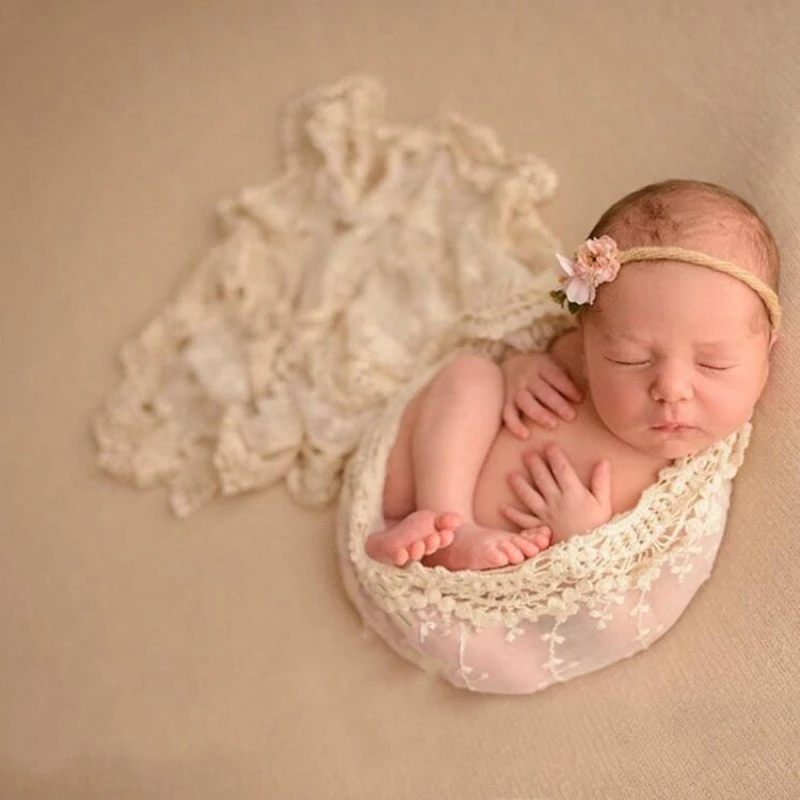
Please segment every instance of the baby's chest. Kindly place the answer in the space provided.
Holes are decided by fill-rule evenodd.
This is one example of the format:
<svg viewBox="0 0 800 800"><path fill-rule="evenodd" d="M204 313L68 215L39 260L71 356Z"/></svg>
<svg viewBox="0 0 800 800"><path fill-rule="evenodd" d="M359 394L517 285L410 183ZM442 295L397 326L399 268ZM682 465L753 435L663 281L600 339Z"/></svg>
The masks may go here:
<svg viewBox="0 0 800 800"><path fill-rule="evenodd" d="M571 423L561 423L555 431L549 432L539 428L532 428L528 447L542 453L549 442L554 442L563 452L584 485L589 488L593 472L601 459L607 459L611 466L611 496L612 512L616 514L634 507L645 488L656 481L659 469L665 464L635 450L618 439L588 414L579 414L578 419Z"/></svg>
<svg viewBox="0 0 800 800"><path fill-rule="evenodd" d="M646 486L654 482L660 467L627 446L614 437L582 407L575 422L563 422L552 432L533 425L529 427L530 434L527 440L518 439L503 426L493 444L481 470L475 490L474 505L475 519L481 524L512 529L498 511L502 505L521 506L509 484L508 477L511 473L521 473L531 480L524 461L525 454L532 451L543 455L547 444L555 442L563 452L583 484L588 487L594 469L600 459L608 459L611 465L612 512L616 514L633 507Z"/></svg>

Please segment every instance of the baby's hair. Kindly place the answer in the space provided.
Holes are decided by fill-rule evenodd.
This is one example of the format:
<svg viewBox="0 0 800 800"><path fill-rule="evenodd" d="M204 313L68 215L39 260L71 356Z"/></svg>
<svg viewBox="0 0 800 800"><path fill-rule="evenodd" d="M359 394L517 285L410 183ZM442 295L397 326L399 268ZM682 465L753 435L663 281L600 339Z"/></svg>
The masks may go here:
<svg viewBox="0 0 800 800"><path fill-rule="evenodd" d="M687 202L710 201L714 205L705 207L715 216L727 216L727 220L720 219L719 224L732 222L734 226L733 234L753 257L748 267L772 289L778 292L780 260L778 248L770 229L752 205L731 191L711 183L692 180L673 179L648 185L629 194L612 205L601 217L590 234L591 238L607 234L617 239L622 247L681 245L681 239L704 215L701 210L687 206Z"/></svg>

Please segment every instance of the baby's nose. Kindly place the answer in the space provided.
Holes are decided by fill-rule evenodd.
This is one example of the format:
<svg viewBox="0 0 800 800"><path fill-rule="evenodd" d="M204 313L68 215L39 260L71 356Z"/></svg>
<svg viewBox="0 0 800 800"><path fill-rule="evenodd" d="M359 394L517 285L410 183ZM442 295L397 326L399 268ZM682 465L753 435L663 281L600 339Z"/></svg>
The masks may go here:
<svg viewBox="0 0 800 800"><path fill-rule="evenodd" d="M651 395L655 401L672 403L693 398L693 392L691 376L690 371L678 365L665 364L659 370L656 375L651 388Z"/></svg>

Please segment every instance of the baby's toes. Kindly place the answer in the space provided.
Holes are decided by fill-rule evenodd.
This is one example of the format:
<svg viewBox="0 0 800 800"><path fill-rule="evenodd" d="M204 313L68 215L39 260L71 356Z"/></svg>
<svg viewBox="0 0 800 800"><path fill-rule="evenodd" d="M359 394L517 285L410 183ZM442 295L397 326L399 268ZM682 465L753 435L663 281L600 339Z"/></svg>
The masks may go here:
<svg viewBox="0 0 800 800"><path fill-rule="evenodd" d="M518 540L515 540L515 544L524 555L527 558L533 558L541 552L541 548L532 541L521 535Z"/></svg>
<svg viewBox="0 0 800 800"><path fill-rule="evenodd" d="M492 569L507 566L509 562L508 556L498 543L490 543L481 548L481 559L487 566L479 568L488 568Z"/></svg>
<svg viewBox="0 0 800 800"><path fill-rule="evenodd" d="M497 543L497 547L505 554L508 560L508 563L515 565L522 563L525 559L525 555L515 543L507 540Z"/></svg>
<svg viewBox="0 0 800 800"><path fill-rule="evenodd" d="M550 546L552 539L552 531L548 528L539 528L524 532L520 535L538 547L540 551L546 549Z"/></svg>
<svg viewBox="0 0 800 800"><path fill-rule="evenodd" d="M446 512L437 516L434 523L436 529L441 532L445 530L453 531L461 525L463 521L461 515L454 512Z"/></svg>
<svg viewBox="0 0 800 800"><path fill-rule="evenodd" d="M438 533L432 533L424 539L425 549L425 555L430 555L442 548L442 536Z"/></svg>
<svg viewBox="0 0 800 800"><path fill-rule="evenodd" d="M543 549L547 549L552 544L553 532L548 528L542 528L534 540Z"/></svg>
<svg viewBox="0 0 800 800"><path fill-rule="evenodd" d="M396 549L393 555L394 564L399 567L404 566L409 560L409 554L407 549L403 547Z"/></svg>
<svg viewBox="0 0 800 800"><path fill-rule="evenodd" d="M425 540L419 539L408 546L408 552L410 560L415 561L421 560L426 551L426 545Z"/></svg>
<svg viewBox="0 0 800 800"><path fill-rule="evenodd" d="M438 535L440 540L440 547L443 548L447 547L453 543L455 535L455 531L452 529L445 529L440 531L439 531Z"/></svg>

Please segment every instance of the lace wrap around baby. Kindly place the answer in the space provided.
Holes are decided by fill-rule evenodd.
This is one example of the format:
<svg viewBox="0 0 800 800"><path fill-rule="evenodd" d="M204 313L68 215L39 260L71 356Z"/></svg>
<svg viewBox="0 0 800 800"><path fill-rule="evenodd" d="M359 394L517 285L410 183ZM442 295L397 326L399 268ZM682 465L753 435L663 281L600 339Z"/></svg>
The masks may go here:
<svg viewBox="0 0 800 800"><path fill-rule="evenodd" d="M567 539L521 565L496 570L451 572L441 567L427 568L416 562L400 569L371 560L363 549L367 536L382 527L381 502L386 463L405 403L430 378L428 374L395 401L363 440L347 471L340 506L338 536L340 562L348 593L365 621L398 653L424 669L438 672L455 686L481 692L517 694L533 692L602 668L647 648L673 626L711 572L725 528L733 478L741 464L751 431L749 422L726 440L663 469L657 482L646 489L636 507L587 534Z"/></svg>

